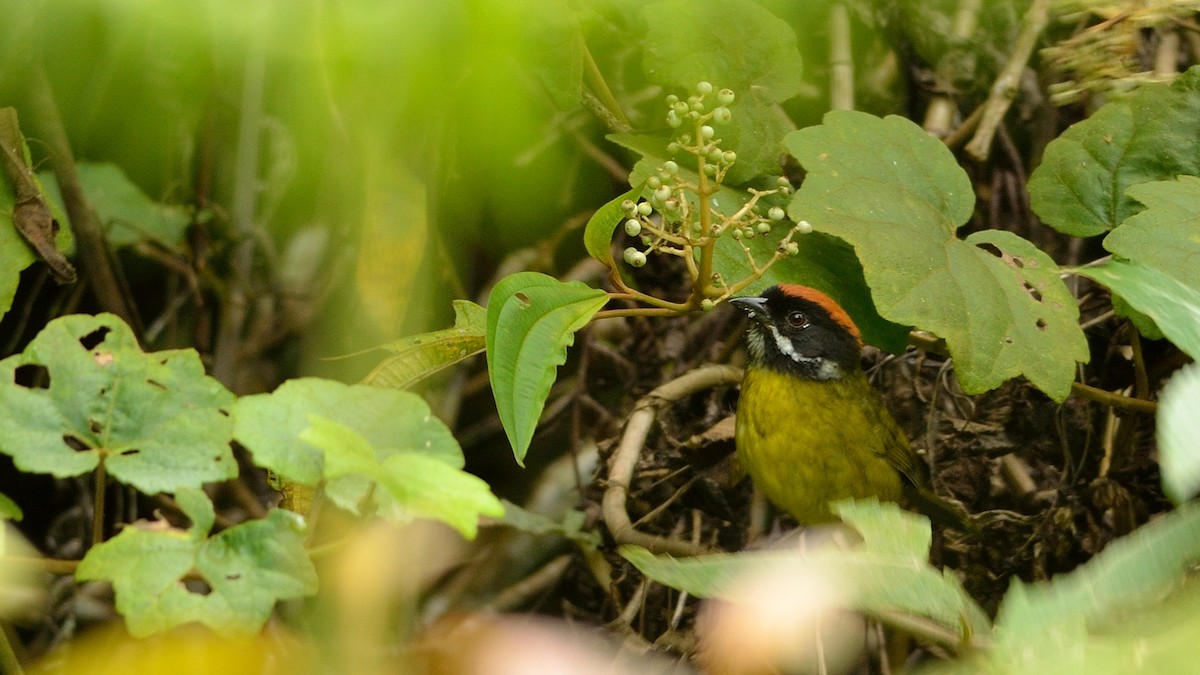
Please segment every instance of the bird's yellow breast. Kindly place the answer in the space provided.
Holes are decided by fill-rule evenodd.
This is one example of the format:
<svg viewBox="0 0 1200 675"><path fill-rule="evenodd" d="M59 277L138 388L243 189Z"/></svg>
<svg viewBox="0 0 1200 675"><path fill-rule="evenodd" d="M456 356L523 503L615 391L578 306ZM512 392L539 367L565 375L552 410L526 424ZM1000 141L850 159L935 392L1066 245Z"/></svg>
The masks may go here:
<svg viewBox="0 0 1200 675"><path fill-rule="evenodd" d="M764 368L750 368L743 381L736 421L736 441L739 457L756 485L773 503L805 525L834 520L827 504L840 499L878 496L881 500L898 501L901 497L901 471L910 471L913 454L908 442L861 371L855 371L843 379L815 381Z"/></svg>

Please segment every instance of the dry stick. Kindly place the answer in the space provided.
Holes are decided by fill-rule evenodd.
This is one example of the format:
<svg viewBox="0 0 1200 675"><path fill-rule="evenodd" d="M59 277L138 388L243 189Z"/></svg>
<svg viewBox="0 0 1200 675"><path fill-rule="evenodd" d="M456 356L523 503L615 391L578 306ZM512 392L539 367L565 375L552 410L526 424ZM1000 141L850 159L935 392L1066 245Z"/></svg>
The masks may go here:
<svg viewBox="0 0 1200 675"><path fill-rule="evenodd" d="M1048 0L1033 0L1025 15L1021 31L1014 45L1010 58L993 84L980 122L975 135L965 147L966 152L978 161L983 161L988 157L993 137L1016 96L1021 78L1038 40L1048 21Z"/></svg>
<svg viewBox="0 0 1200 675"><path fill-rule="evenodd" d="M711 552L709 548L684 541L646 534L634 528L627 510L627 497L640 453L660 407L698 391L718 386L736 384L742 380L743 370L729 366L708 366L690 372L657 388L641 399L630 416L621 440L609 463L608 486L602 499L602 510L605 522L617 544L636 544L658 554L690 556Z"/></svg>
<svg viewBox="0 0 1200 675"><path fill-rule="evenodd" d="M37 65L30 79L30 95L34 127L49 149L51 163L70 221L77 247L80 267L99 304L106 310L120 316L140 337L142 326L126 282L117 265L98 217L87 201L79 181L74 159L52 88L43 66Z"/></svg>
<svg viewBox="0 0 1200 675"><path fill-rule="evenodd" d="M832 6L830 16L830 90L831 110L854 110L855 103L854 92L854 73L849 16L845 3L839 2Z"/></svg>

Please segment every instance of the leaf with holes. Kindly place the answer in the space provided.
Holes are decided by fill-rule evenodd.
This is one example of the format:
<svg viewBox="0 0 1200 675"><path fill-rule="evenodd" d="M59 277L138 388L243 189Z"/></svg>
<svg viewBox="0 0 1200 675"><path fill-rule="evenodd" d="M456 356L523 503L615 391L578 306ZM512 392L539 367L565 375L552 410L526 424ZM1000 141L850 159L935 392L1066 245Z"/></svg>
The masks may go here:
<svg viewBox="0 0 1200 675"><path fill-rule="evenodd" d="M113 314L65 316L49 323L21 353L0 361L0 448L23 471L67 477L91 471L103 460L109 475L146 493L169 492L236 477L238 469L230 448L232 422L224 409L235 397L218 382L207 375L194 349L143 353L127 324Z"/></svg>
<svg viewBox="0 0 1200 675"><path fill-rule="evenodd" d="M518 462L522 464L555 376L557 367L566 361L566 347L573 344L575 332L585 325L607 302L607 293L578 282L564 283L546 275L530 272L522 272L505 277L492 289L488 304L487 358L490 378L499 416Z"/></svg>
<svg viewBox="0 0 1200 675"><path fill-rule="evenodd" d="M317 591L317 575L303 545L304 525L299 517L282 509L272 510L265 519L245 522L208 537L214 518L212 504L201 490L189 489L176 493L177 502L193 524L186 530L176 529L163 520L134 522L111 539L91 549L77 568L76 580L107 580L112 582L118 611L125 617L130 633L140 637L192 622L199 622L224 635L246 635L260 630L278 600L310 596Z"/></svg>
<svg viewBox="0 0 1200 675"><path fill-rule="evenodd" d="M785 146L810 172L788 208L792 220L808 220L815 229L838 237L853 245L881 317L931 331L945 339L956 364L956 373L965 392L977 393L997 387L1006 380L1020 375L1058 401L1069 393L1076 363L1088 360L1087 344L1078 325L1078 310L1053 261L1030 243L1006 231L981 231L959 240L954 233L972 215L973 195L970 181L944 145L907 119L894 116L881 119L863 113L842 111L827 114L822 125L794 132L785 138Z"/></svg>

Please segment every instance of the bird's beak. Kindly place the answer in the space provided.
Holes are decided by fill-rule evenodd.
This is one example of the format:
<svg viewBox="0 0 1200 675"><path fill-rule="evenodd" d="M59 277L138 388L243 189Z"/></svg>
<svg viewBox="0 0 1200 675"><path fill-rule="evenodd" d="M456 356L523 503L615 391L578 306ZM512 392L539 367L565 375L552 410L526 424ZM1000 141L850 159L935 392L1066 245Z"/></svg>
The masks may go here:
<svg viewBox="0 0 1200 675"><path fill-rule="evenodd" d="M766 299L762 297L739 297L737 298L732 298L729 302L734 306L746 312L750 319L754 320L760 323L769 323L769 315L766 309Z"/></svg>

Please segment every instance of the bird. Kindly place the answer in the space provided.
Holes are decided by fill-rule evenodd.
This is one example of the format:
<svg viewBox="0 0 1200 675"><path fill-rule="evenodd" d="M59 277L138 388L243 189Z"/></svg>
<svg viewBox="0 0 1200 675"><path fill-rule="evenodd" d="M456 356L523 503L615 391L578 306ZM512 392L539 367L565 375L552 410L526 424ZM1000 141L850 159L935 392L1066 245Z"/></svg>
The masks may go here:
<svg viewBox="0 0 1200 675"><path fill-rule="evenodd" d="M967 529L967 519L960 510L931 492L927 466L912 448L908 439L861 368L862 334L841 305L819 290L796 284L779 284L766 289L757 297L733 297L730 302L749 316L746 338L748 363L741 388L735 422L736 453L756 487L774 504L805 526L838 521L829 507L836 500L876 498L914 508L938 523Z"/></svg>

